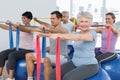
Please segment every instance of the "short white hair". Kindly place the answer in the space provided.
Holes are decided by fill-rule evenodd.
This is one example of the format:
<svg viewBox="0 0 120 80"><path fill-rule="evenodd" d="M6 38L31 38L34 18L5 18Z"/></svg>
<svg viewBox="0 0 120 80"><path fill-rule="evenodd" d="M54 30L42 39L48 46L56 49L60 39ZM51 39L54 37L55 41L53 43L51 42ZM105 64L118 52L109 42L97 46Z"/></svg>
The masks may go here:
<svg viewBox="0 0 120 80"><path fill-rule="evenodd" d="M80 18L80 17L84 17L91 20L92 23L93 18L92 14L88 12L80 12L79 14L78 12L77 18L77 22L79 22Z"/></svg>
<svg viewBox="0 0 120 80"><path fill-rule="evenodd" d="M66 13L66 14L69 18L69 12L67 11L62 11L62 13Z"/></svg>

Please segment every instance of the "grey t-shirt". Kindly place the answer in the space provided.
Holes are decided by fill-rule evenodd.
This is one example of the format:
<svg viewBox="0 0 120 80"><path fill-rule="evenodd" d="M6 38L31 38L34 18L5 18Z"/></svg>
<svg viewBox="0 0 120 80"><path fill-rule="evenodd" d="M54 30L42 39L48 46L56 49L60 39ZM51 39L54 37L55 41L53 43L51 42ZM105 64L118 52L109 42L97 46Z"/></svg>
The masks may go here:
<svg viewBox="0 0 120 80"><path fill-rule="evenodd" d="M60 54L67 57L67 40L61 40L60 43ZM52 39L50 39L50 54L56 54L56 40Z"/></svg>

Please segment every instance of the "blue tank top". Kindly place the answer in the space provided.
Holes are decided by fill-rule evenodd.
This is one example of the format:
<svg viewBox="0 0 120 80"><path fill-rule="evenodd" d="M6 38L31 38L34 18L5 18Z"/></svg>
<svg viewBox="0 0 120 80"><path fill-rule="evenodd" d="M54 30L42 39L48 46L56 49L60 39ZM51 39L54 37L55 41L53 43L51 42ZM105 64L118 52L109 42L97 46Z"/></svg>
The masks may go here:
<svg viewBox="0 0 120 80"><path fill-rule="evenodd" d="M75 66L79 66L91 64L97 64L98 63L95 57L94 49L96 44L97 36L96 32L94 30L90 30L89 33L93 36L94 40L95 41L75 41L73 45L74 49L73 58L72 60ZM73 33L76 34L81 34L81 32L75 32L77 33Z"/></svg>

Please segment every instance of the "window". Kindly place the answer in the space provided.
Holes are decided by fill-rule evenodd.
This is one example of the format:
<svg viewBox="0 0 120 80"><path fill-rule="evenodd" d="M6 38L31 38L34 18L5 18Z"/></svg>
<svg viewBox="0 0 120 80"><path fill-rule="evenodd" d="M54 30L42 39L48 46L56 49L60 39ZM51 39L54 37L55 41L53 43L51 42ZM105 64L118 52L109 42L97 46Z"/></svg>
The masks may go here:
<svg viewBox="0 0 120 80"><path fill-rule="evenodd" d="M70 17L76 17L78 13L79 12L84 11L88 11L92 13L94 18L93 19L93 23L102 24L106 23L105 22L105 14L108 12L113 12L115 14L116 18L116 22L120 21L120 9L119 6L120 0L115 0L117 1L113 0L56 0L57 3L56 3L59 10L60 11L66 10L70 12ZM120 44L120 37L119 37L116 45L116 49L120 49L120 46L117 44ZM97 43L98 42L96 46L98 47L101 46L99 41L101 41L100 39L100 35L99 35ZM117 25L120 30L120 22L118 23L119 25Z"/></svg>

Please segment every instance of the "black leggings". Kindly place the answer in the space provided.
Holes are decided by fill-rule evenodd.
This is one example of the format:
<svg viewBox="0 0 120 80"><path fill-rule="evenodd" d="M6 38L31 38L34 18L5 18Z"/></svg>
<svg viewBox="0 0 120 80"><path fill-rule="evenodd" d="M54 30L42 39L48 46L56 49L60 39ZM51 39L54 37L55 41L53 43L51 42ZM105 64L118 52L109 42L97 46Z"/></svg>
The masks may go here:
<svg viewBox="0 0 120 80"><path fill-rule="evenodd" d="M30 50L22 49L20 47L19 51L16 51L16 48L12 49L14 50L8 49L1 52L0 53L0 67L4 67L5 63L5 62L8 58L8 68L12 70L14 70L16 65L16 60L20 59L25 58L26 53L33 52L34 52L34 50Z"/></svg>
<svg viewBox="0 0 120 80"><path fill-rule="evenodd" d="M99 63L106 62L114 59L117 58L117 54L116 53L112 53L108 52L107 53L103 53L100 51L96 52L95 51L96 59L97 59Z"/></svg>
<svg viewBox="0 0 120 80"><path fill-rule="evenodd" d="M68 62L62 65L61 68L61 80L84 80L96 74L99 70L99 65L97 64L84 65L79 67L76 67L71 60L70 62ZM50 76L50 80L56 80L56 69L54 69L51 74Z"/></svg>

